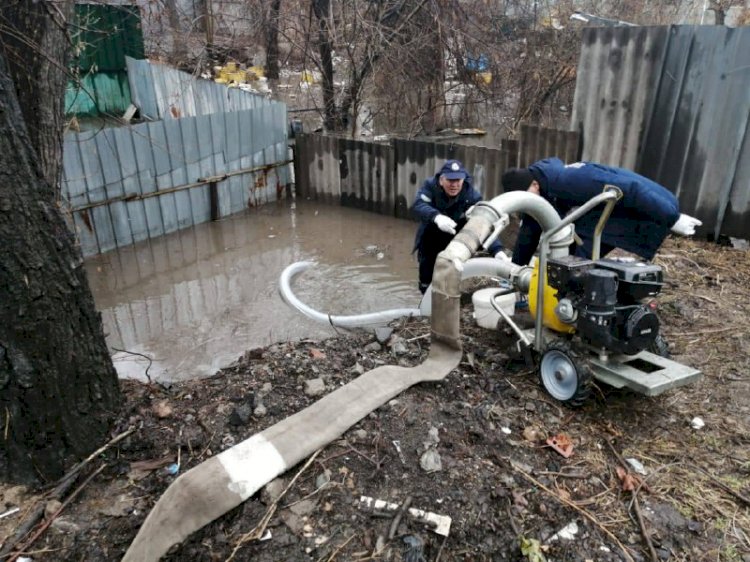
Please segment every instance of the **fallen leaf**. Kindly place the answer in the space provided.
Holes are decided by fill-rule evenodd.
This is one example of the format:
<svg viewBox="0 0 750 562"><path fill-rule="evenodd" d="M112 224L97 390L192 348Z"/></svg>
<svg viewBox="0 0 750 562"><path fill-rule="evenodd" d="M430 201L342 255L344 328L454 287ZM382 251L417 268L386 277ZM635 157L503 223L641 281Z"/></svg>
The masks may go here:
<svg viewBox="0 0 750 562"><path fill-rule="evenodd" d="M521 553L526 557L529 562L546 562L546 559L542 551L542 547L540 541L536 539L528 539L522 536L520 538L520 545Z"/></svg>
<svg viewBox="0 0 750 562"><path fill-rule="evenodd" d="M540 430L536 427L532 426L527 426L523 431L523 435L526 440L532 442L538 442L541 438L541 434Z"/></svg>
<svg viewBox="0 0 750 562"><path fill-rule="evenodd" d="M324 359L326 358L326 354L323 352L315 348L310 348L310 354L312 358L317 360Z"/></svg>
<svg viewBox="0 0 750 562"><path fill-rule="evenodd" d="M153 405L152 410L157 417L161 419L166 418L172 415L173 409L165 399Z"/></svg>
<svg viewBox="0 0 750 562"><path fill-rule="evenodd" d="M617 475L621 482L622 491L633 491L639 488L642 488L650 493L649 487L644 483L640 477L635 474L629 472L619 465L616 469Z"/></svg>
<svg viewBox="0 0 750 562"><path fill-rule="evenodd" d="M528 501L524 498L523 493L513 489L512 493L513 501L514 505L524 507L528 506Z"/></svg>

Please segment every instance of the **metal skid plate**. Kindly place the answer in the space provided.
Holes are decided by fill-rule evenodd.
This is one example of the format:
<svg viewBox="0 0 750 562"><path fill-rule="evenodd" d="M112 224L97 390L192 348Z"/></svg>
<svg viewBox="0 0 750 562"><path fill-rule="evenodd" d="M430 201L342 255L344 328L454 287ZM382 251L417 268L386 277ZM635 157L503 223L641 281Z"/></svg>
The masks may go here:
<svg viewBox="0 0 750 562"><path fill-rule="evenodd" d="M655 396L665 391L693 382L701 377L701 372L694 368L660 356L647 351L643 351L633 356L621 355L609 356L605 362L595 356L590 357L590 365L595 378L617 388L626 387L647 396Z"/></svg>
<svg viewBox="0 0 750 562"><path fill-rule="evenodd" d="M656 396L668 390L688 384L699 379L702 374L699 370L646 351L631 356L618 354L609 356L605 361L592 354L587 357L593 375L596 379L616 388L628 388L634 391L647 396ZM524 331L532 342L534 339L534 329Z"/></svg>

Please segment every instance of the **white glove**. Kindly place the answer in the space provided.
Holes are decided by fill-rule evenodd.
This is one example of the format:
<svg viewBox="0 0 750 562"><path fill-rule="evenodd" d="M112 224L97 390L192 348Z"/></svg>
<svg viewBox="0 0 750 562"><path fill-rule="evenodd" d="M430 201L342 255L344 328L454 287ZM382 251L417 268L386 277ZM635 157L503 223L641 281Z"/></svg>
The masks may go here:
<svg viewBox="0 0 750 562"><path fill-rule="evenodd" d="M695 234L696 227L702 225L701 221L693 217L681 213L680 216L676 223L671 227L671 231L674 233L685 236L690 236Z"/></svg>
<svg viewBox="0 0 750 562"><path fill-rule="evenodd" d="M506 254L502 251L497 252L494 257L499 260L504 262L509 263L511 262L511 258Z"/></svg>
<svg viewBox="0 0 750 562"><path fill-rule="evenodd" d="M449 217L442 214L437 214L433 220L439 229L444 232L455 235L456 233L455 227L457 226L457 223Z"/></svg>

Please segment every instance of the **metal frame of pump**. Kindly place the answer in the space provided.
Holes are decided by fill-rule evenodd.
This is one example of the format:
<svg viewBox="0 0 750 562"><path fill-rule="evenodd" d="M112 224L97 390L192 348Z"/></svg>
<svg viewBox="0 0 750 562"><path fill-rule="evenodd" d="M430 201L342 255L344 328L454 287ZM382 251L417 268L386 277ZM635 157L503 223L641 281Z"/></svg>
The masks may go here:
<svg viewBox="0 0 750 562"><path fill-rule="evenodd" d="M604 209L595 229L592 252L592 261L600 259L601 238L604 227L615 205L622 197L622 191L615 186L605 184L603 193L596 196L569 214L555 227L543 233L540 240L540 252L537 280L534 349L541 354L545 351L545 344L542 336L544 313L544 294L547 281L547 264L549 249L549 243L552 236L578 219L600 204L605 203Z"/></svg>
<svg viewBox="0 0 750 562"><path fill-rule="evenodd" d="M510 275L514 287L498 290L490 300L490 304L505 322L511 327L518 337L519 349L528 363L533 363L532 349L538 353L540 358L540 377L545 388L555 398L571 405L580 405L587 394L577 395L577 388L568 399L555 396L555 391L565 393L571 390L563 385L557 387L543 376L543 364L548 351L552 357L549 362L559 361L553 369L568 369L566 376L580 377L584 374L577 372L578 368L588 370L587 377L593 377L617 388L626 386L637 392L651 396L656 395L669 388L687 383L699 377L700 371L645 351L633 356L626 356L600 351L598 355L588 352L584 361L579 361L579 355L574 348L560 350L554 342L547 344L543 332L545 319L544 296L547 281L548 255L551 251L551 243L558 234L579 218L601 204L605 206L595 228L592 252L592 261L600 259L602 233L615 205L622 197L622 191L615 186L605 184L603 192L582 205L562 219L559 223L544 232L540 239L540 254L536 276L536 304L533 342L531 331L520 328L495 300L499 297L516 291L521 277L529 281L530 268L526 266ZM638 362L652 365L659 374L660 381L654 385L652 373L638 368ZM497 221L495 230L484 244L486 247L507 223L507 216ZM528 283L530 289L533 281Z"/></svg>
<svg viewBox="0 0 750 562"><path fill-rule="evenodd" d="M603 192L582 205L562 219L558 225L544 232L540 239L540 255L537 280L535 322L535 329L533 347L538 353L543 353L545 346L542 334L544 318L544 288L546 284L548 255L552 237L597 206L604 202L605 207L595 229L592 253L592 259L596 260L600 258L601 238L604 227L615 205L622 196L622 191L615 186L605 185ZM532 347L532 343L528 336L495 301L496 298L515 291L515 287L505 290L500 289L489 302L507 324L511 327L524 345L528 348ZM494 240L501 229L496 228L491 237L484 243L485 247ZM503 227L508 223L502 219L498 221Z"/></svg>

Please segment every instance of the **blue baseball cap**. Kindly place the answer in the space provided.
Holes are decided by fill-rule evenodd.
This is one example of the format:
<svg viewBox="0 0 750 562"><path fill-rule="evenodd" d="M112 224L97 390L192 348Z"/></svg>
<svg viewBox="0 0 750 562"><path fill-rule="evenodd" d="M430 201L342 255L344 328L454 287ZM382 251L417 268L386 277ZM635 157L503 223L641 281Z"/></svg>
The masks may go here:
<svg viewBox="0 0 750 562"><path fill-rule="evenodd" d="M439 173L440 176L445 176L448 180L467 179L468 174L460 161L456 160L447 160L442 167Z"/></svg>

